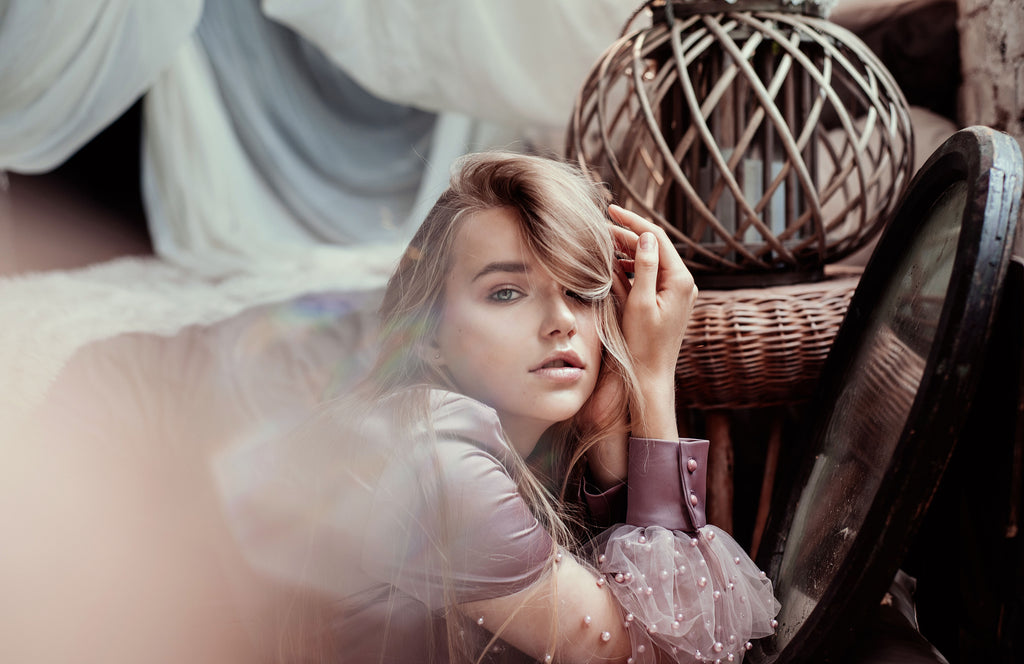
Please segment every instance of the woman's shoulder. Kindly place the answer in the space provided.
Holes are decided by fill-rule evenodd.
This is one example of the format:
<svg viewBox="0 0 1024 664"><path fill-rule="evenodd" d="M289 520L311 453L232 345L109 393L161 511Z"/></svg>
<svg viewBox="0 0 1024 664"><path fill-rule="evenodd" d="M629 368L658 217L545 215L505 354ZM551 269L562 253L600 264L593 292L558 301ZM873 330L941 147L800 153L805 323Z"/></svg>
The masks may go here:
<svg viewBox="0 0 1024 664"><path fill-rule="evenodd" d="M470 443L493 453L504 453L509 449L502 431L501 424L496 411L482 402L457 392L433 387L410 388L408 393L394 395L379 405L385 413L392 405L389 401L401 399L420 399L425 404L426 410L423 417L413 424L413 434L432 438L439 442L445 441Z"/></svg>
<svg viewBox="0 0 1024 664"><path fill-rule="evenodd" d="M436 431L478 431L487 433L496 438L501 438L501 427L499 418L495 410L481 402L456 392L434 388L429 391L429 401L433 415L432 420Z"/></svg>
<svg viewBox="0 0 1024 664"><path fill-rule="evenodd" d="M466 441L490 451L504 453L508 449L497 413L494 409L472 398L456 392L435 388L430 390L428 396L431 415L429 424L439 440Z"/></svg>

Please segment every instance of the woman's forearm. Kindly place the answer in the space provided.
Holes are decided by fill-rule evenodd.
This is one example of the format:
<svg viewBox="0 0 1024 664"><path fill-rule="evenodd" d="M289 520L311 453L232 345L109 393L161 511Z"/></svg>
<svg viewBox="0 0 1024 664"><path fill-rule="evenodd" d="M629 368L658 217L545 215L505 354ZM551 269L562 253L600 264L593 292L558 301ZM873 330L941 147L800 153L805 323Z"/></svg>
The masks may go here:
<svg viewBox="0 0 1024 664"><path fill-rule="evenodd" d="M634 406L631 419L632 427L631 433L634 437L668 439L678 438L678 429L676 417L674 373L668 373L653 379L646 381L646 385L641 388L642 402Z"/></svg>

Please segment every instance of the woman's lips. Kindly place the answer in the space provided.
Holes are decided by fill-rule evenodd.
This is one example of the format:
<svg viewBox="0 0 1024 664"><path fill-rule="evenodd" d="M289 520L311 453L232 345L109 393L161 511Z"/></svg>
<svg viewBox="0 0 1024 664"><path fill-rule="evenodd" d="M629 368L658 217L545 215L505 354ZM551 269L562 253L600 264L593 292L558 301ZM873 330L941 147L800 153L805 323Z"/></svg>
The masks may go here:
<svg viewBox="0 0 1024 664"><path fill-rule="evenodd" d="M554 382L565 383L575 382L581 378L585 372L584 368L572 366L553 366L549 367L541 367L530 371L533 375L541 377Z"/></svg>
<svg viewBox="0 0 1024 664"><path fill-rule="evenodd" d="M579 356L573 351L560 351L550 356L531 371L531 373L555 382L574 382L583 376L585 372L584 364Z"/></svg>

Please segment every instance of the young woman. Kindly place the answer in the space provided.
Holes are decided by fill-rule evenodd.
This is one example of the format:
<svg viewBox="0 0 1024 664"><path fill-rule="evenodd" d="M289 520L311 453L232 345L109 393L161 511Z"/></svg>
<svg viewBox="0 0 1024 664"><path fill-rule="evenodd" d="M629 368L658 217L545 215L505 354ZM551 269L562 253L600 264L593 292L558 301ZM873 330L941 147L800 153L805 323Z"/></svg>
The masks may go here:
<svg viewBox="0 0 1024 664"><path fill-rule="evenodd" d="M264 457L264 467L277 477L273 490L242 502L262 515L239 530L257 565L321 593L332 615L320 634L331 660L344 662L493 661L587 662L740 661L750 639L771 633L778 608L769 583L730 536L704 523L703 509L705 441L679 440L675 418L674 377L676 358L697 292L691 276L662 229L626 210L603 204L603 191L567 165L535 157L491 152L466 158L420 228L388 284L383 301L380 358L359 393L330 405L305 433L302 445Z"/></svg>

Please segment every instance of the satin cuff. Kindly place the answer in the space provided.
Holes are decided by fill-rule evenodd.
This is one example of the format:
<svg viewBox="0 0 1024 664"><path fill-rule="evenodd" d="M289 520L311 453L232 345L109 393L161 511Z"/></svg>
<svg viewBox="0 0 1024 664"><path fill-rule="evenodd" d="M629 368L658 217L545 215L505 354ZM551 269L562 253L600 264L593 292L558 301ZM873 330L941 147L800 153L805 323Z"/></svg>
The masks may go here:
<svg viewBox="0 0 1024 664"><path fill-rule="evenodd" d="M693 532L706 525L706 463L709 445L708 440L684 438L677 440L668 440L631 437L629 441L629 463L628 468L626 524L642 527L658 525L668 530Z"/></svg>

